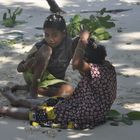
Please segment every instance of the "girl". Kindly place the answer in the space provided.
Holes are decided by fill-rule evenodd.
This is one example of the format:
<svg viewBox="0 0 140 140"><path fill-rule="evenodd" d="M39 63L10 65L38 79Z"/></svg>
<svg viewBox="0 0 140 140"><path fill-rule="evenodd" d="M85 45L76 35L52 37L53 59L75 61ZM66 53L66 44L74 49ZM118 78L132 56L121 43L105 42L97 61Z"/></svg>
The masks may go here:
<svg viewBox="0 0 140 140"><path fill-rule="evenodd" d="M106 51L104 46L100 45L96 45L89 37L89 32L85 31L81 33L75 52L72 63L73 65L73 69L77 69L82 74L82 78L75 89L72 96L69 97L54 104L54 107L50 107L48 103L40 105L37 109L30 110L28 109L17 109L13 110L13 108L3 107L0 108L0 113L5 115L22 119L30 119L31 122L35 122L41 125L46 125L51 123L55 123L60 124L60 128L72 128L79 129L92 128L105 122L105 117L114 101L116 97L116 74L115 69L110 62L105 60L106 55ZM10 101L19 102L23 101L23 98L21 101L20 99L16 101L12 96L5 91L3 93ZM24 101L29 102L31 106L36 104L31 103L31 101L25 99Z"/></svg>
<svg viewBox="0 0 140 140"><path fill-rule="evenodd" d="M31 50L28 55L26 60L24 62L24 60L19 64L17 68L18 72L22 72L24 76L24 78L27 84L28 88L30 92L30 97L32 98L36 98L38 93L41 94L48 96L57 96L55 95L63 96L63 94L67 93L70 95L72 94L73 90L72 86L71 86L67 83L64 80L66 70L73 55L75 47L73 46L72 48L72 40L67 34L65 21L62 16L54 14L48 17L45 21L43 26L45 37L43 40L35 44L35 45ZM24 89L24 87L17 85L12 88L12 92L18 89Z"/></svg>

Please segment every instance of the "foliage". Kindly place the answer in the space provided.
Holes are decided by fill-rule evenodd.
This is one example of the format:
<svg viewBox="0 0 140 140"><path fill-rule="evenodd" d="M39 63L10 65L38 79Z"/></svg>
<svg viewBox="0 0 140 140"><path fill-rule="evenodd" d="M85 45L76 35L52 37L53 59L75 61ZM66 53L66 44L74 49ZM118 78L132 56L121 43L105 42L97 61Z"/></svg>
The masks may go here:
<svg viewBox="0 0 140 140"><path fill-rule="evenodd" d="M10 47L11 46L14 44L16 44L16 41L15 40L11 40L7 39L8 40L0 40L0 48L6 47Z"/></svg>
<svg viewBox="0 0 140 140"><path fill-rule="evenodd" d="M3 25L7 27L13 27L16 23L16 16L21 14L22 12L22 8L17 7L13 12L12 10L8 8L7 11L8 11L6 14L6 11L3 15Z"/></svg>
<svg viewBox="0 0 140 140"><path fill-rule="evenodd" d="M80 30L85 29L91 32L92 37L93 37L99 40L106 40L112 37L111 36L106 30L107 29L111 28L115 26L115 23L111 21L111 16L109 15L104 16L105 11L106 13L106 8L102 8L99 12L98 11L96 16L92 15L91 14L89 18L84 18L82 19L80 15L76 15L70 19L70 23L67 25L68 33L73 37L74 37L79 34Z"/></svg>
<svg viewBox="0 0 140 140"><path fill-rule="evenodd" d="M107 115L107 118L111 119L112 117L112 119L119 116L120 114L118 111L114 110L110 110Z"/></svg>
<svg viewBox="0 0 140 140"><path fill-rule="evenodd" d="M133 124L133 120L140 120L140 112L138 111L132 111L126 114L122 114L115 110L110 110L106 116L106 119L112 121L110 124L114 126L118 126L119 124L119 122L123 122L124 124L131 125Z"/></svg>
<svg viewBox="0 0 140 140"><path fill-rule="evenodd" d="M136 111L132 111L128 113L127 112L127 116L132 120L140 120L140 112Z"/></svg>
<svg viewBox="0 0 140 140"><path fill-rule="evenodd" d="M6 39L0 40L0 48L6 47L10 47L18 42L21 42L23 40L23 36L24 34L20 32L10 32L3 34L6 35ZM9 35L11 36L13 37L9 37Z"/></svg>

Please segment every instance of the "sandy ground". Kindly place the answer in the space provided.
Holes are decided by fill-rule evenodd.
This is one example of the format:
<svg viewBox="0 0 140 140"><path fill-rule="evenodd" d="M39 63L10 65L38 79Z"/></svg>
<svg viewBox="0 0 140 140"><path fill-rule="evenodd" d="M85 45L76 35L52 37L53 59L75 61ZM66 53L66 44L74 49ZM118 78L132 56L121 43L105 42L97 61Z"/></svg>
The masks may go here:
<svg viewBox="0 0 140 140"><path fill-rule="evenodd" d="M100 42L106 46L108 54L108 58L113 64L116 67L118 84L118 93L117 98L112 108L114 108L124 113L134 110L140 111L140 46L139 47L140 41L140 5L139 0L73 0L58 0L58 4L66 11L70 14L63 15L68 22L71 16L72 16L71 12L79 13L80 10L99 10L105 6L108 10L117 9L131 9L131 10L114 14L110 14L115 21L116 27L109 30L113 37L109 40ZM17 73L16 68L18 63L26 56L26 52L31 48L33 44L41 38L43 31L39 30L35 27L42 27L43 22L50 13L49 8L45 0L40 1L28 0L20 1L22 0L0 0L0 23L2 20L2 16L7 8L23 7L23 11L21 15L17 16L17 20L25 22L12 28L6 28L0 24L0 40L9 39L17 37L17 35L10 35L6 33L13 32L17 32L21 34L23 39L16 44L12 46L6 47L0 44L0 87L8 84L11 85L11 82L16 83L25 84L21 74ZM83 139L110 140L126 140L139 140L140 121L135 121L133 125L129 126L122 124L118 126L112 126L108 123L104 125L98 127L93 130L76 131L70 130L62 130L59 132L56 130L44 129L29 131L28 124L26 121L20 121L9 118L8 117L4 118L0 117L0 134L1 140L35 140L43 139L41 140L50 139L78 139L85 140ZM67 76L71 81L73 86L75 86L79 79L79 75L77 72L73 72L70 65L67 71ZM7 105L9 104L5 98L0 95L0 105ZM55 137L50 136L50 130L55 133ZM87 16L92 13L87 14L82 14L82 16ZM118 32L121 28L122 32Z"/></svg>

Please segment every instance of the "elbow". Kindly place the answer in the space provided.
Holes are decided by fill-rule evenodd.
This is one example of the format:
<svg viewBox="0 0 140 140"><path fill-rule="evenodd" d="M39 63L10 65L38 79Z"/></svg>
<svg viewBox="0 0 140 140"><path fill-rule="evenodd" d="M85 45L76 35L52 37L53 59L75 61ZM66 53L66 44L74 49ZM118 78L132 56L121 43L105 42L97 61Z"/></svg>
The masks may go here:
<svg viewBox="0 0 140 140"><path fill-rule="evenodd" d="M17 70L19 73L24 71L23 68L22 69L20 65L19 67L18 65Z"/></svg>
<svg viewBox="0 0 140 140"><path fill-rule="evenodd" d="M79 69L82 65L82 63L80 61L76 60L77 61L73 61L72 64L72 69L74 70Z"/></svg>
<svg viewBox="0 0 140 140"><path fill-rule="evenodd" d="M72 64L72 69L75 70L77 69L77 66Z"/></svg>
<svg viewBox="0 0 140 140"><path fill-rule="evenodd" d="M17 68L17 72L23 72L18 68Z"/></svg>

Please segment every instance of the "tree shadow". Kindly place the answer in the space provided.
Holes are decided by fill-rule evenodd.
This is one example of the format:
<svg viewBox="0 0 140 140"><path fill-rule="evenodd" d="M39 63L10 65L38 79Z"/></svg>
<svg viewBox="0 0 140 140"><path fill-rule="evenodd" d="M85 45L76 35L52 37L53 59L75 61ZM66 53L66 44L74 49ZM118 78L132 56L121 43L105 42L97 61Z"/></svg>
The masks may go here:
<svg viewBox="0 0 140 140"><path fill-rule="evenodd" d="M74 1L68 0L66 4L61 8L69 14L63 14L67 21L72 17L71 12L79 13L79 11L84 10L99 10L105 7L108 9L131 8L136 10L129 11L110 15L115 19L116 27L110 30L113 38L107 41L100 42L106 45L108 55L108 59L115 65L117 73L118 87L118 93L116 101L114 104L113 108L119 108L120 111L124 112L128 112L135 109L135 105L139 104L140 98L139 94L140 88L140 76L139 72L140 68L139 57L140 51L139 46L140 42L139 37L140 30L139 26L140 20L134 12L139 12L137 5L132 4L120 1L121 0L113 0L111 3L110 0L103 0L105 1L97 0L91 1L87 3L80 0ZM18 62L25 58L26 54L26 48L31 48L37 39L33 39L35 34L42 34L42 30L35 29L35 27L42 27L43 23L45 19L50 13L48 8L42 7L37 6L30 2L14 2L8 6L4 5L0 4L1 13L0 17L2 17L2 13L5 12L6 7L10 7L14 8L18 6L23 8L23 13L16 18L19 20L25 20L27 23L15 26L14 28L6 28L0 24L0 37L5 33L15 31L21 32L25 35L22 37L26 40L33 40L27 45L19 45L19 47L8 47L0 48L0 61L1 63L0 68L1 78L0 82L0 86L4 86L9 82L17 82L21 84L25 83L21 74L17 73L16 69ZM139 122L134 123L131 127L122 124L117 127L110 126L109 123L98 127L93 130L78 131L68 130L63 130L53 139L79 139L83 140L96 138L96 140L107 139L113 139L116 137L119 139L126 139L125 135L129 135L128 137L135 139L136 136L138 136L137 129L140 124ZM3 123L0 124L1 129L1 133L5 132L9 126L8 125L14 125L8 122L10 121L5 119L4 121L8 124L5 128ZM18 140L18 138L25 139L20 132L10 132L14 134L10 136ZM40 134L41 140L46 139L46 135ZM80 14L83 16L88 16L95 13L89 13L87 14ZM117 29L121 27L123 32L117 32ZM17 126L13 126L12 130L17 129ZM127 134L129 130L132 133ZM108 134L112 133L114 136ZM17 123L18 126L22 125ZM135 37L134 34L138 34Z"/></svg>
<svg viewBox="0 0 140 140"><path fill-rule="evenodd" d="M140 81L139 72L139 68L140 64L138 60L139 55L140 51L138 47L135 49L136 46L139 46L139 41L138 36L134 36L133 34L139 34L140 30L138 27L139 20L140 19L136 18L135 12L129 11L110 15L115 19L116 26L110 30L113 38L109 40L102 43L106 45L109 60L114 64L115 64L118 75L118 95L120 91L125 89L129 86L128 91L131 91L131 86L125 85L125 81L131 80L136 90L133 94L139 90L138 85L139 87L139 79ZM35 29L35 27L41 27L43 23L46 16L50 14L49 10L47 9L47 4L45 0L44 3L46 7L40 7L30 2L13 2L8 6L4 5L0 4L2 12L4 12L7 7L11 7L13 8L18 6L23 8L23 13L16 19L20 20L24 20L28 23L16 26L13 28L6 28L0 24L1 33L0 37L1 36L5 37L4 33L15 31L15 30L24 34L23 37L26 44L28 41L28 45L19 45L22 47L16 48L13 47L1 49L1 53L3 51L5 52L1 54L2 60L7 59L1 63L1 71L2 75L1 82L2 85L10 81L19 81L24 84L23 78L22 80L22 75L16 72L16 69L18 62L25 58L26 54L24 48L31 48L34 43L40 39L35 38L35 34L42 35L42 30ZM81 10L85 8L85 3L86 5L86 9L90 10L95 9L93 10L98 10L104 7L108 9L130 8L135 9L136 13L138 10L138 5L132 4L118 0L114 0L111 2L107 0L102 1L92 0L86 3L83 1L79 0L76 1L68 0L66 4L63 7L64 11L68 11L72 12L74 9L77 14ZM65 14L64 13L64 17L68 20L73 15ZM117 29L121 27L123 32L117 32ZM90 14L81 14L87 16ZM131 73L128 73L128 70L131 71ZM128 46L127 43L131 43ZM127 21L127 25L125 24Z"/></svg>

